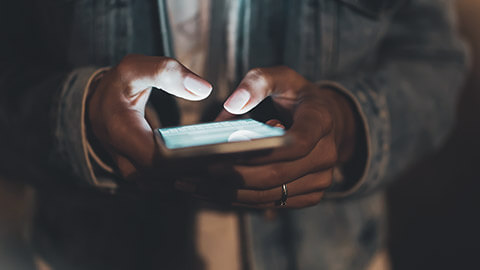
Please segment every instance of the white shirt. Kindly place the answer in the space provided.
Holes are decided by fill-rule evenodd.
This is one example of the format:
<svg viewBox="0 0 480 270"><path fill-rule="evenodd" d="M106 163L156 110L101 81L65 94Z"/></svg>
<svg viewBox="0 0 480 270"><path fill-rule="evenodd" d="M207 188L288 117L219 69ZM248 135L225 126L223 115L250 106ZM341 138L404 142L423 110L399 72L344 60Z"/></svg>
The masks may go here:
<svg viewBox="0 0 480 270"><path fill-rule="evenodd" d="M172 30L173 40L176 58L189 69L201 76L205 76L205 68L208 51L210 4L210 0L168 0L169 13ZM232 270L241 269L239 232L239 220L237 214L233 212L222 212L206 209L201 209L196 216L196 244L197 250L203 261L207 270L222 270L227 269ZM201 102L194 102L177 99L182 114L181 123L186 124L197 123L203 106Z"/></svg>

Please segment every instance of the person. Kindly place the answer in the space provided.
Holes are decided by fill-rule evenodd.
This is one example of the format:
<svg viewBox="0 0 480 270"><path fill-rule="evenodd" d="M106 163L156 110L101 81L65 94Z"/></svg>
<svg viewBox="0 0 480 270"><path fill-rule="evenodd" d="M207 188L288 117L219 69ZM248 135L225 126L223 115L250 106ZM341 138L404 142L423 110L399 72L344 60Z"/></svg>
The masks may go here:
<svg viewBox="0 0 480 270"><path fill-rule="evenodd" d="M199 198L218 204L235 206L233 214L239 218L238 258L225 268L282 269L366 269L371 263L385 255L385 212L383 187L416 160L440 146L452 126L457 93L465 72L465 50L454 29L451 0L432 0L234 1L205 1L183 5L184 13L171 13L177 50L184 53L177 59L165 57L171 36L165 35L165 13L159 12L165 1L17 1L2 2L0 9L1 31L5 40L0 46L0 89L2 96L0 106L2 173L6 178L33 183L37 190L37 208L33 238L35 255L58 269L197 269L202 267L202 260L195 251L193 226ZM183 170L173 170L158 152L152 128L178 124L180 117L171 95L190 101L208 100L194 103L178 100L184 112L203 103L214 109L217 100L227 98L217 119L227 119L252 111L260 118L285 127L293 139L292 144L269 153L233 164L216 163L205 164L200 179L184 174L199 164L181 164ZM197 11L190 24L176 24L175 20L195 7ZM206 66L195 73L181 63L196 59L189 66ZM244 210L249 209L278 209L276 213ZM171 1L172 7L183 1ZM225 89L234 89L231 95Z"/></svg>

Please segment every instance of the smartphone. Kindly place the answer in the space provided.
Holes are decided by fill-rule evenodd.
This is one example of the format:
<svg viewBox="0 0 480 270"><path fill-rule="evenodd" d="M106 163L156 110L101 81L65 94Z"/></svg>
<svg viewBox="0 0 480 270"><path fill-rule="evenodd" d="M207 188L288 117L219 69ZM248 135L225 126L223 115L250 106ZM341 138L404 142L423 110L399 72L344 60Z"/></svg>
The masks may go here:
<svg viewBox="0 0 480 270"><path fill-rule="evenodd" d="M231 154L272 149L278 147L287 145L290 140L286 134L284 129L270 126L252 119L237 120L190 125L156 129L157 140L162 152L163 156L173 158L184 158L217 154Z"/></svg>

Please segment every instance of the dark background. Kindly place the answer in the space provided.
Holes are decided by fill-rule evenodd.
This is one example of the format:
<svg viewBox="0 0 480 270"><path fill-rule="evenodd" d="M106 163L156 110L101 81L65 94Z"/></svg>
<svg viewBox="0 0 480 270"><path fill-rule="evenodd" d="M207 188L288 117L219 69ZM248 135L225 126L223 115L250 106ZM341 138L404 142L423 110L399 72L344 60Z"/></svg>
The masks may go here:
<svg viewBox="0 0 480 270"><path fill-rule="evenodd" d="M445 146L439 151L404 174L401 179L389 188L388 197L391 258L394 269L480 269L480 159L480 0L457 0L461 30L471 46L472 70L463 91L458 109L457 125Z"/></svg>

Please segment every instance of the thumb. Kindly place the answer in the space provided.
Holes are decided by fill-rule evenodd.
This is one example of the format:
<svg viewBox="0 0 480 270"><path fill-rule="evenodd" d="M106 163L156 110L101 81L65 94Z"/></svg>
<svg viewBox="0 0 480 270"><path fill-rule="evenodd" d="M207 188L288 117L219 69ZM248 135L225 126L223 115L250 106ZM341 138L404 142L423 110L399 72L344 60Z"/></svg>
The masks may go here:
<svg viewBox="0 0 480 270"><path fill-rule="evenodd" d="M234 115L244 114L248 112L255 107L269 95L272 91L273 86L269 77L269 74L263 69L257 68L259 69L254 69L248 72L237 88L224 103L224 107L226 111Z"/></svg>
<svg viewBox="0 0 480 270"><path fill-rule="evenodd" d="M299 90L309 82L299 74L287 67L283 66L278 67L264 68L256 68L249 71L237 88L224 104L225 110L232 114L238 115L246 113L253 109L267 97L271 95L274 98L296 99L298 90Z"/></svg>

